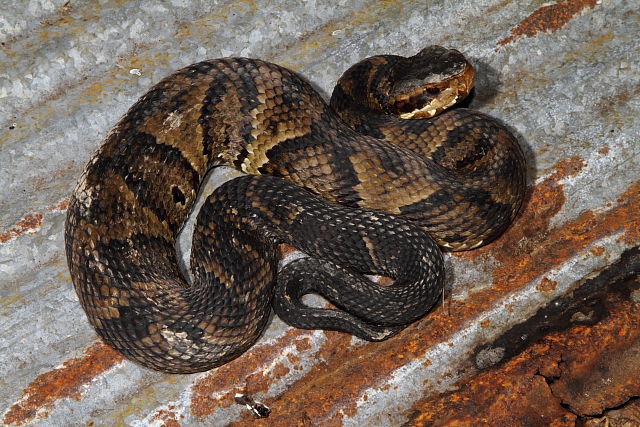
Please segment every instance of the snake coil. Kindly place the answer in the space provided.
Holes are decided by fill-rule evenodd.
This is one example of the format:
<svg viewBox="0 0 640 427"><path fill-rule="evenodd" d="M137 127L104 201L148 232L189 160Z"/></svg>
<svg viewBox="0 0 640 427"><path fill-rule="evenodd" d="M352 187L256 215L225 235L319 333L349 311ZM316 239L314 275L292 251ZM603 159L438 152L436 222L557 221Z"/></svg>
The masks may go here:
<svg viewBox="0 0 640 427"><path fill-rule="evenodd" d="M387 338L425 314L437 300L444 277L440 247L450 250L472 249L495 239L515 219L524 194L524 157L514 137L499 121L478 112L460 108L439 113L467 95L473 85L473 69L459 52L431 45L411 58L389 55L370 57L350 68L338 82L328 106L306 81L285 68L256 59L226 58L195 63L166 77L139 99L115 126L87 165L74 190L65 227L66 254L74 286L89 320L100 336L123 355L150 368L179 374L210 369L235 358L251 346L265 327L272 306L287 323L303 328L338 329L373 341ZM225 183L210 195L198 215L191 254L192 283L188 283L179 270L174 245L208 170L219 165L230 165L248 174ZM277 271L278 257L275 245L284 241L309 255ZM300 302L303 294L320 292L338 309L309 308ZM363 275L380 274L395 280L391 286L379 286Z"/></svg>

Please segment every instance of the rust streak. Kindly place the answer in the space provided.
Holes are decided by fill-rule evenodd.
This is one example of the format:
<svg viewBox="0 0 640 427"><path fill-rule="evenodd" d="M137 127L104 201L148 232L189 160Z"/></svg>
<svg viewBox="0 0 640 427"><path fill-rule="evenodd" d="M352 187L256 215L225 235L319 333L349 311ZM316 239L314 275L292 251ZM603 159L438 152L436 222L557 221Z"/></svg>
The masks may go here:
<svg viewBox="0 0 640 427"><path fill-rule="evenodd" d="M70 203L71 199L70 197L66 197L64 198L58 202L51 205L46 208L47 212L62 212L66 211Z"/></svg>
<svg viewBox="0 0 640 427"><path fill-rule="evenodd" d="M43 214L35 212L27 214L13 226L4 232L0 232L0 244L16 238L25 233L35 233L41 228L43 221ZM45 209L46 213L59 212L64 212L68 207L70 200L71 199L67 197L58 202L46 207Z"/></svg>
<svg viewBox="0 0 640 427"><path fill-rule="evenodd" d="M26 215L12 227L8 230L4 232L0 232L0 243L4 243L19 236L24 233L34 233L39 230L42 225L42 221L43 215L39 213L35 213L33 214L28 214Z"/></svg>
<svg viewBox="0 0 640 427"><path fill-rule="evenodd" d="M577 14L586 8L594 8L597 4L596 0L564 0L554 4L541 7L522 20L517 26L511 29L511 34L507 37L497 43L497 46L503 46L510 43L517 38L522 37L532 37L541 32L549 32L554 33L565 25Z"/></svg>
<svg viewBox="0 0 640 427"><path fill-rule="evenodd" d="M457 256L473 259L490 255L500 263L494 274L495 286L475 293L465 301L452 301L450 311L456 315L447 315L438 307L422 321L415 323L397 336L380 343L368 343L358 347L349 346L351 337L338 333L327 333L327 341L323 349L322 361L317 363L305 377L290 385L284 395L264 401L272 410L268 421L254 420L249 416L235 424L281 426L304 425L306 423L339 424L342 417L356 412L356 401L365 394L367 389L378 384L382 387L398 368L410 361L423 357L425 350L449 338L450 332L458 330L460 324L471 320L492 307L496 300L507 293L529 285L531 281L583 251L602 237L622 232L627 242L640 242L640 218L636 215L640 207L640 183L636 183L620 197L620 204L607 211L596 213L590 211L556 229L549 229L550 219L559 212L565 200L561 180L577 174L585 165L581 158L573 158L559 162L555 167L555 172L534 188L529 202L521 217L503 237L487 247Z"/></svg>
<svg viewBox="0 0 640 427"><path fill-rule="evenodd" d="M80 399L83 386L89 383L97 376L123 360L122 356L102 342L97 342L85 350L84 356L68 360L60 367L39 375L23 391L23 395L5 414L3 421L6 425L22 425L36 418L39 414L53 408L57 400L67 398Z"/></svg>

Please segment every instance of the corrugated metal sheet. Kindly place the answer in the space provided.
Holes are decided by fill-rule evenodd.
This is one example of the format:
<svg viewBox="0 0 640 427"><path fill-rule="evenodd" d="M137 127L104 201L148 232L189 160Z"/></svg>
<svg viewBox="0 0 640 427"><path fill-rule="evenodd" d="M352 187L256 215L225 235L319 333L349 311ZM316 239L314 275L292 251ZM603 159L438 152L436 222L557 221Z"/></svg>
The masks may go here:
<svg viewBox="0 0 640 427"><path fill-rule="evenodd" d="M640 17L635 2L622 0L510 1L258 1L102 1L26 0L0 6L0 395L0 418L6 425L243 425L255 422L249 410L233 401L235 393L243 393L270 406L272 413L261 425L429 425L461 422L473 425L573 425L579 416L601 418L607 408L621 407L639 393L637 377L640 312L638 246L640 242L640 71ZM461 49L477 67L480 76L471 106L499 117L516 131L528 157L531 191L522 216L502 238L483 249L447 256L449 281L447 302L398 336L383 343L365 343L343 334L301 331L285 327L276 317L259 343L239 359L211 372L183 376L158 374L127 362L99 341L85 319L73 291L64 256L62 228L69 195L84 164L114 122L153 83L176 68L207 58L234 55L258 57L285 65L304 75L327 96L339 74L362 57L383 53L412 54L430 43ZM213 174L211 186L233 173L223 171Z"/></svg>

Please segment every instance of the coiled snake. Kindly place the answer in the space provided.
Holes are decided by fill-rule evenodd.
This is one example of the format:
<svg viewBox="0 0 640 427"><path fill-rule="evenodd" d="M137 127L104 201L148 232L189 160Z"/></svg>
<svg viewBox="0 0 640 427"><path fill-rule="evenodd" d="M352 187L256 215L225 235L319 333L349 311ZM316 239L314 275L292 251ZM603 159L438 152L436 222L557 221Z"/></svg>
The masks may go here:
<svg viewBox="0 0 640 427"><path fill-rule="evenodd" d="M150 368L179 374L210 369L237 357L254 343L267 323L272 301L277 314L293 326L343 330L370 340L383 340L425 314L437 300L444 278L441 248L468 250L495 239L512 221L520 208L524 191L524 157L512 134L495 119L468 109L453 109L429 119L468 94L473 84L473 70L459 52L431 45L411 58L390 55L371 57L353 66L340 78L328 106L308 83L286 68L255 59L227 58L195 63L163 79L135 103L109 134L84 170L71 199L65 228L66 254L75 289L91 324L106 342L130 359ZM209 197L198 215L191 256L192 284L182 276L173 246L208 170L225 163L249 174L225 183ZM284 241L310 256L287 264L279 273L275 245ZM305 307L299 298L310 292L322 293L337 309ZM391 286L379 286L363 274L385 275L395 280Z"/></svg>

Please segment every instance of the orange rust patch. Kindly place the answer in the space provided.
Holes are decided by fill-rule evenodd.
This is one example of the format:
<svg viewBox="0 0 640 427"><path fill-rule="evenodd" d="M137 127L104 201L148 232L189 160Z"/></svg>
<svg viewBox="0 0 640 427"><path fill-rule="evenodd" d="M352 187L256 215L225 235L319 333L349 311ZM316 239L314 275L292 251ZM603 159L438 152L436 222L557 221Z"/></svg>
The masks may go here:
<svg viewBox="0 0 640 427"><path fill-rule="evenodd" d="M594 8L596 5L596 0L565 0L552 5L542 6L520 22L517 26L512 29L510 35L496 44L499 46L503 46L522 36L527 37L532 37L541 32L547 32L554 33L565 25L577 14L586 8Z"/></svg>
<svg viewBox="0 0 640 427"><path fill-rule="evenodd" d="M287 359L289 360L290 364L294 366L294 368L297 368L297 365L295 365L301 361L301 358L295 354L290 353L288 354L287 355Z"/></svg>
<svg viewBox="0 0 640 427"><path fill-rule="evenodd" d="M27 214L11 228L5 232L0 233L0 243L3 243L20 235L26 232L28 233L32 233L38 230L42 225L42 220L43 216L39 212L34 214Z"/></svg>
<svg viewBox="0 0 640 427"><path fill-rule="evenodd" d="M6 413L3 420L4 424L21 425L26 423L37 417L38 413L53 408L56 401L65 398L71 398L79 400L82 393L82 386L88 384L97 376L123 360L122 356L101 341L95 343L85 350L85 356L71 359L63 363L63 367L38 375L24 391L22 397Z"/></svg>
<svg viewBox="0 0 640 427"><path fill-rule="evenodd" d="M604 247L600 246L595 246L591 248L590 251L593 255L598 257L603 255L602 254L604 253L605 249Z"/></svg>
<svg viewBox="0 0 640 427"><path fill-rule="evenodd" d="M334 425L339 426L342 415L355 414L357 395L362 383L358 382L354 383L349 371L336 373L342 377L339 386L340 390L326 388L322 382L307 382L307 378L314 378L319 375L324 380L335 380L333 372L337 369L336 364L346 363L354 357L352 353L359 349L350 345L352 337L344 333L329 331L324 331L327 338L316 355L317 361L311 368L304 380L294 383L282 398L264 400L264 403L272 409L271 414L268 419L258 420L249 415L239 422L230 424L230 426L248 425L255 426L303 426L320 424L330 426ZM348 393L352 398L345 402L349 405L341 406L341 414L329 413L337 397L335 393L341 394ZM310 400L305 400L309 393L314 397Z"/></svg>
<svg viewBox="0 0 640 427"><path fill-rule="evenodd" d="M630 212L629 217L625 219L629 222L629 226L625 228L625 232L622 238L626 243L632 244L640 240L640 217L638 214L638 209L634 212ZM621 203L625 203L636 207L636 209L640 208L640 180L622 194L618 202Z"/></svg>
<svg viewBox="0 0 640 427"><path fill-rule="evenodd" d="M607 145L605 145L597 151L599 154L604 155L608 154L610 150L610 147Z"/></svg>
<svg viewBox="0 0 640 427"><path fill-rule="evenodd" d="M176 414L171 409L169 410L160 410L156 412L153 417L153 421L162 421L161 427L180 427L180 423L178 421Z"/></svg>
<svg viewBox="0 0 640 427"><path fill-rule="evenodd" d="M556 289L556 287L558 283L555 281L551 280L546 277L543 277L541 281L536 287L537 290L543 292L550 292Z"/></svg>
<svg viewBox="0 0 640 427"><path fill-rule="evenodd" d="M624 300L618 295L610 295L605 303L613 315L593 326L575 326L563 332L553 333L496 369L483 371L461 382L457 391L441 396L419 400L408 413L412 414L412 419L405 425L416 426L439 425L575 425L576 415L560 405L569 405L576 414L600 413L604 408L618 406L631 397L640 393L640 385L636 380L640 374L637 351L633 351L633 347L640 345L640 329L628 327L640 323L640 306Z"/></svg>
<svg viewBox="0 0 640 427"><path fill-rule="evenodd" d="M308 350L312 349L311 348L310 338L308 337L303 337L303 339L297 340L294 344L298 352L302 352Z"/></svg>
<svg viewBox="0 0 640 427"><path fill-rule="evenodd" d="M575 176L587 165L583 159L579 157L575 156L568 159L564 159L557 162L553 167L555 171L550 178L556 180Z"/></svg>
<svg viewBox="0 0 640 427"><path fill-rule="evenodd" d="M60 201L49 206L45 209L49 212L63 212L67 210L71 200L70 197L66 197Z"/></svg>
<svg viewBox="0 0 640 427"><path fill-rule="evenodd" d="M627 197L640 189L640 182L636 184L623 194L623 198L627 201L602 213L596 214L590 211L583 212L578 218L552 230L548 230L549 213L553 213L561 207L561 203L550 201L547 196L552 195L559 201L564 201L562 186L547 180L534 190L531 202L516 225L491 247L484 250L493 254L501 264L493 273L494 290L510 288L517 284L525 284L569 259L600 238L620 232L627 243L634 244L640 240L640 217L636 214L640 206L640 198Z"/></svg>

